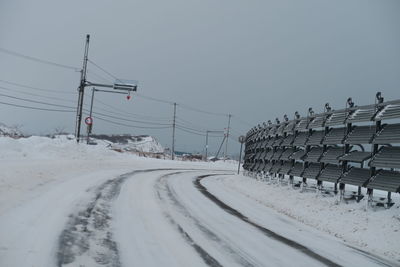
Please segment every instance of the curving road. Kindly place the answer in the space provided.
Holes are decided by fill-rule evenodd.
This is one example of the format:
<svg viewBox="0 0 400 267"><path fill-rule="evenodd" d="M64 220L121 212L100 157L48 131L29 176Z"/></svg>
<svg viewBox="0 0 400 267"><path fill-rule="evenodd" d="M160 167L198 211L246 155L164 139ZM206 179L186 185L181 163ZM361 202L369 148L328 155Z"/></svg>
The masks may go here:
<svg viewBox="0 0 400 267"><path fill-rule="evenodd" d="M393 264L348 246L338 240L314 230L275 212L239 193L223 187L215 178L233 174L222 170L166 169L137 170L114 177L99 178L93 175L86 179L71 179L54 187L32 200L0 216L0 266L185 266L389 266Z"/></svg>

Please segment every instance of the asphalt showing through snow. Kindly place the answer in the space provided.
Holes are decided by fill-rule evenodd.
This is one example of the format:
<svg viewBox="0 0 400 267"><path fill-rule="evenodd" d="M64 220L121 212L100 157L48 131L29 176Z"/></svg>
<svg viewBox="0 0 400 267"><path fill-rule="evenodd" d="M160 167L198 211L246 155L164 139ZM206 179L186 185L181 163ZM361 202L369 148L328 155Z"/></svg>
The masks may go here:
<svg viewBox="0 0 400 267"><path fill-rule="evenodd" d="M235 251L228 243L221 238L215 233L193 216L190 213L183 204L179 202L177 197L167 182L167 178L173 175L180 174L183 172L176 172L161 176L156 185L158 194L162 203L166 203L167 199L172 202L173 205L187 218L210 240L217 243L228 255L234 258L236 262L243 266L252 266L254 265L241 255L239 251ZM210 266L216 267L217 266L222 266L218 261L208 254L204 248L194 242L187 232L183 230L182 226L177 223L172 218L170 214L166 213L166 217L175 225L184 236L191 245L195 247L199 254L205 262Z"/></svg>
<svg viewBox="0 0 400 267"><path fill-rule="evenodd" d="M212 194L202 185L200 181L205 178L216 175L217 174L211 174L209 175L205 175L199 176L194 180L194 184L199 191L205 196L225 211L232 215L249 224L253 226L269 237L281 242L295 249L296 249L318 261L328 266L333 266L337 267L342 265L337 264L334 262L318 254L306 247L294 241L280 235L252 221L241 213L235 209L229 206L220 200Z"/></svg>

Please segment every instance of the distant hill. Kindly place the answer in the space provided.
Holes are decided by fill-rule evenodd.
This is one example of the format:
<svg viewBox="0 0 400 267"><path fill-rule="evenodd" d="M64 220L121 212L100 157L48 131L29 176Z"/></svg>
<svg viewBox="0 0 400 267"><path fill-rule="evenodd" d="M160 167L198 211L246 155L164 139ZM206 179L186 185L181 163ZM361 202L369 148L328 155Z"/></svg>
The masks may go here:
<svg viewBox="0 0 400 267"><path fill-rule="evenodd" d="M163 153L164 149L162 146L154 137L146 135L133 136L129 135L108 135L103 134L99 135L92 135L91 137L95 139L95 140L108 142L112 148L128 151L148 152L153 153Z"/></svg>

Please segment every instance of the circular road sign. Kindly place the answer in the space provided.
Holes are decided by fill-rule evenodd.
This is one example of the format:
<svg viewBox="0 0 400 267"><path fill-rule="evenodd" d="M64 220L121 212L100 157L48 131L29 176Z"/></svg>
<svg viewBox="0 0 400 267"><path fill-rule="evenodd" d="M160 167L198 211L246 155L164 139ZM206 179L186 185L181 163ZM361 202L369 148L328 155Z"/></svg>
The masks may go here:
<svg viewBox="0 0 400 267"><path fill-rule="evenodd" d="M85 120L85 124L90 125L92 125L93 121L92 117L86 117Z"/></svg>
<svg viewBox="0 0 400 267"><path fill-rule="evenodd" d="M238 140L240 143L244 143L245 141L245 135L244 137L243 135L239 137Z"/></svg>

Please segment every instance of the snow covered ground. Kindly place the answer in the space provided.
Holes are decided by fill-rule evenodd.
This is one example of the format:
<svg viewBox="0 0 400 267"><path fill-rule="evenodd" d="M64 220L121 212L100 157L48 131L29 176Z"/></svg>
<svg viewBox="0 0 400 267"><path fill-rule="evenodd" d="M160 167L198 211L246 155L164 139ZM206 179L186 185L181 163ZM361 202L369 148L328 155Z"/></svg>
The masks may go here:
<svg viewBox="0 0 400 267"><path fill-rule="evenodd" d="M391 266L400 265L400 233L399 201L389 210L380 209L364 211L364 203L335 204L335 198L319 196L313 193L302 193L287 187L270 184L234 174L237 166L230 162L203 163L150 159L108 150L105 146L87 146L65 138L30 137L26 139L0 138L0 266L206 266L341 266Z"/></svg>

